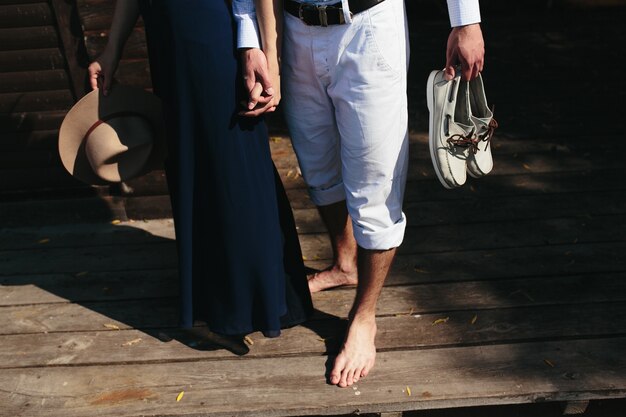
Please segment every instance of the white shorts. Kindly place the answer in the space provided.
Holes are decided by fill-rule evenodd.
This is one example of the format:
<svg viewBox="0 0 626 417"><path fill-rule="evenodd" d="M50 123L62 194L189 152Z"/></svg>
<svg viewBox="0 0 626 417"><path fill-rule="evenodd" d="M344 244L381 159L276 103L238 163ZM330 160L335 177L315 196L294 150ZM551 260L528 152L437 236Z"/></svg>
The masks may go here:
<svg viewBox="0 0 626 417"><path fill-rule="evenodd" d="M326 27L308 26L292 15L285 13L282 71L284 113L303 175L313 202L320 207L345 200L352 220L356 241L362 248L383 250L399 246L403 239L406 221L402 206L408 163L408 125L407 98L408 34L403 0L387 0L354 16L351 24L335 25Z"/></svg>

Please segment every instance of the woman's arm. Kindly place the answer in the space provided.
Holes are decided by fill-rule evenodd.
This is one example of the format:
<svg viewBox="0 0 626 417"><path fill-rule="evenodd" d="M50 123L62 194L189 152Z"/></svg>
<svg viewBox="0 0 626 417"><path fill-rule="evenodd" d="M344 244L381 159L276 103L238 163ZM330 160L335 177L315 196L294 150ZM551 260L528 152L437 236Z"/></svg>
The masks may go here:
<svg viewBox="0 0 626 417"><path fill-rule="evenodd" d="M139 9L138 0L117 0L115 10L107 44L103 52L88 68L91 86L93 90L102 86L104 95L108 94L114 74L117 68L123 48L139 16Z"/></svg>
<svg viewBox="0 0 626 417"><path fill-rule="evenodd" d="M267 65L271 80L271 84L273 91L271 104L266 111L274 111L281 99L280 86L280 64L282 41L282 37L283 7L282 0L255 0L256 13L261 39L261 48L267 59Z"/></svg>

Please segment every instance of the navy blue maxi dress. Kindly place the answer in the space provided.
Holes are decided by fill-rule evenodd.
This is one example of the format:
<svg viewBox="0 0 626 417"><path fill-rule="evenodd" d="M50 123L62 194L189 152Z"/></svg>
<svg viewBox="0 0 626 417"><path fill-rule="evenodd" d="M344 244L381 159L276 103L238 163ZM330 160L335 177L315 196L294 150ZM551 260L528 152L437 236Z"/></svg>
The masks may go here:
<svg viewBox="0 0 626 417"><path fill-rule="evenodd" d="M168 130L168 156L165 166L171 197L177 241L181 290L181 326L190 328L196 320L205 321L213 332L229 335L239 335L262 330L266 336L278 336L281 328L304 322L313 310L291 209L271 158L266 126L263 120L238 117L240 103L245 97L235 43L235 29L228 0L141 0L140 7L145 26L154 92L163 99L165 120Z"/></svg>

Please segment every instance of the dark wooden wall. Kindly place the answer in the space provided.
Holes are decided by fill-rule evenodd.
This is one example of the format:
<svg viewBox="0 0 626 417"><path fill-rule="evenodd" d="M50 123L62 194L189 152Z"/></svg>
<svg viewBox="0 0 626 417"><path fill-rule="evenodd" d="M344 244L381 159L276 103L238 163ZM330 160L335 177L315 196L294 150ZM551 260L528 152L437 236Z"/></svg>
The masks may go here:
<svg viewBox="0 0 626 417"><path fill-rule="evenodd" d="M60 163L57 150L58 129L65 114L75 101L77 86L81 85L80 74L71 72L78 67L77 37L70 33L70 7L63 1L0 0L0 198L49 192L60 189L79 190L87 188L65 172ZM73 50L65 51L73 43ZM67 60L67 51L71 57Z"/></svg>
<svg viewBox="0 0 626 417"><path fill-rule="evenodd" d="M20 200L36 198L54 198L116 195L124 197L147 196L167 196L163 171L157 171L126 184L101 187L92 187L74 180L62 167L57 148L59 127L68 109L89 90L86 74L87 65L98 57L107 42L115 1L107 0L0 0L0 201ZM143 25L140 19L126 46L115 78L121 83L149 89L151 85Z"/></svg>

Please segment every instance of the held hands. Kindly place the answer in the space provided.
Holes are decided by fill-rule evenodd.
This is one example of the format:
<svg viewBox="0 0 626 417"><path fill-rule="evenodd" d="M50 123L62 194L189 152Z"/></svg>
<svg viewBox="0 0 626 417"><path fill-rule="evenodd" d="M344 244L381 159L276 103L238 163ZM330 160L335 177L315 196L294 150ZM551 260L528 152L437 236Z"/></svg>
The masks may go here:
<svg viewBox="0 0 626 417"><path fill-rule="evenodd" d="M461 67L462 79L466 81L473 79L483 70L485 53L482 33L479 23L453 28L449 36L447 44L446 64L445 73L446 79L450 80L455 77L455 66L460 65Z"/></svg>
<svg viewBox="0 0 626 417"><path fill-rule="evenodd" d="M112 83L113 77L119 63L119 57L114 53L106 49L101 56L96 60L90 64L88 68L90 84L93 89L102 88L104 96L108 95Z"/></svg>
<svg viewBox="0 0 626 417"><path fill-rule="evenodd" d="M280 84L279 65L277 59L269 59L261 49L255 48L249 48L242 51L243 76L248 96L248 102L243 104L246 110L242 110L239 114L248 117L255 117L267 112L274 112L279 103L281 98L280 91Z"/></svg>

